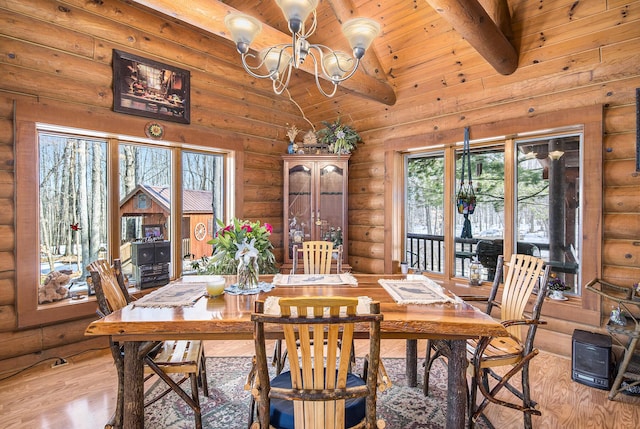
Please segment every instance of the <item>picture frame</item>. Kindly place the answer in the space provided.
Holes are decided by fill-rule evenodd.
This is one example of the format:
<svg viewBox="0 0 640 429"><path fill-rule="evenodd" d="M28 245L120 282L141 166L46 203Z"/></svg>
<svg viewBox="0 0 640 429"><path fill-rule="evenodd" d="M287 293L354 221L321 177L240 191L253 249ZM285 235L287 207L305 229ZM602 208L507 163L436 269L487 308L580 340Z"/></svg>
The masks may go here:
<svg viewBox="0 0 640 429"><path fill-rule="evenodd" d="M190 71L172 66L114 49L113 54L113 87L114 99L113 108L116 112L181 123L190 123Z"/></svg>

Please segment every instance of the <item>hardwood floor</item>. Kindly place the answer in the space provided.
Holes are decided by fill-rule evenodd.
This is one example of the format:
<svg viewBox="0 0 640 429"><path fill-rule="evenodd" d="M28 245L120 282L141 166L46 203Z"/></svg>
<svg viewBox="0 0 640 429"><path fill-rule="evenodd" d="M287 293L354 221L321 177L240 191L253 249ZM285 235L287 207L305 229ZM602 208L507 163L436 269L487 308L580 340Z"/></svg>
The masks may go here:
<svg viewBox="0 0 640 429"><path fill-rule="evenodd" d="M114 410L116 375L110 353L106 349L87 353L68 359L68 365L55 368L48 362L9 378L0 381L0 426L6 429L100 429ZM538 401L542 416L533 418L534 428L580 428L617 429L638 427L640 420L640 398L620 395L613 401L607 400L607 392L582 385L571 380L571 360L542 351L532 362L533 397ZM206 356L252 356L253 344L249 341L208 341L206 345ZM521 414L504 407L490 405L486 413L497 429L521 428L523 424ZM404 357L404 340L383 340L382 357ZM424 353L424 342L419 344L420 353ZM394 429L393 422L387 422L387 428ZM215 375L211 374L210 382L215 384ZM423 374L419 367L418 377Z"/></svg>

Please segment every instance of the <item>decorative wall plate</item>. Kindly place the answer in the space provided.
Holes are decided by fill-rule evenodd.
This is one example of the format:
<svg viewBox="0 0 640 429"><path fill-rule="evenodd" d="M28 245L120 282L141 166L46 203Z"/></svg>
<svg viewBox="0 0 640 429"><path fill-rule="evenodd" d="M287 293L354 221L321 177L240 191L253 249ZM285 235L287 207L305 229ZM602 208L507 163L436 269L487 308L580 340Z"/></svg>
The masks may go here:
<svg viewBox="0 0 640 429"><path fill-rule="evenodd" d="M161 124L154 122L150 122L145 125L145 134L150 138L157 139L161 139L164 135L164 128Z"/></svg>

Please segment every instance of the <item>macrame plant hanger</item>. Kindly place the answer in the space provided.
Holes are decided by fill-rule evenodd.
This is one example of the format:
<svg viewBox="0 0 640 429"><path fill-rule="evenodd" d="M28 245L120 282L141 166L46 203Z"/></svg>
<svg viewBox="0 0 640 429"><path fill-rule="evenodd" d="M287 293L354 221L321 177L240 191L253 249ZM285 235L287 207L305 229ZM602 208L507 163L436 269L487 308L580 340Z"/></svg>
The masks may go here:
<svg viewBox="0 0 640 429"><path fill-rule="evenodd" d="M457 196L457 207L458 213L463 215L465 220L464 220L461 238L472 238L471 223L469 219L469 215L473 214L476 204L476 198L473 187L473 183L471 173L471 167L469 135L469 128L465 126L464 133L464 141L462 159L461 179L460 186ZM468 180L468 184L465 184L465 163L467 168Z"/></svg>

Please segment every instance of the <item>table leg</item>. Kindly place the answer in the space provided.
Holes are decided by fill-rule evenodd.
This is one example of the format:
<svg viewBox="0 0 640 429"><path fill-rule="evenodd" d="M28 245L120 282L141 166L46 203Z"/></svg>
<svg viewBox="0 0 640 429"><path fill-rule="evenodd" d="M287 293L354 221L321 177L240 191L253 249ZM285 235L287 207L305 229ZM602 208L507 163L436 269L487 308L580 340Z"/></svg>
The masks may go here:
<svg viewBox="0 0 640 429"><path fill-rule="evenodd" d="M467 391L466 370L468 363L466 355L466 340L450 340L451 355L448 361L448 387L447 402L446 429L464 429L466 421L465 413L467 402Z"/></svg>
<svg viewBox="0 0 640 429"><path fill-rule="evenodd" d="M407 339L406 342L406 367L405 372L407 380L407 385L410 387L417 387L417 340L413 339Z"/></svg>
<svg viewBox="0 0 640 429"><path fill-rule="evenodd" d="M144 384L143 380L144 374L144 365L143 356L140 356L140 343L128 341L124 343L124 379L125 383L124 398L124 410L123 427L129 429L144 429Z"/></svg>

